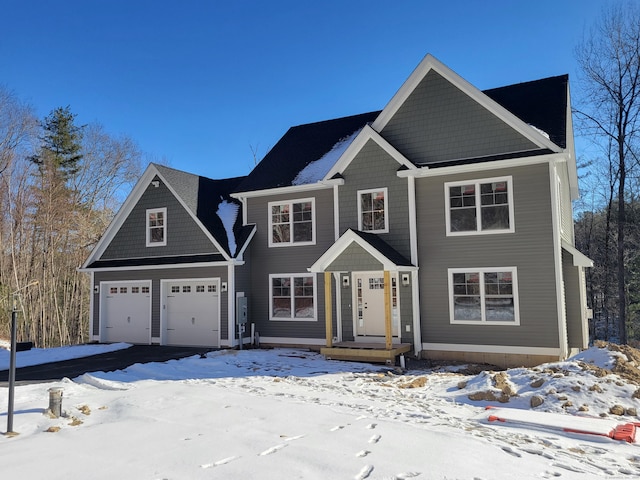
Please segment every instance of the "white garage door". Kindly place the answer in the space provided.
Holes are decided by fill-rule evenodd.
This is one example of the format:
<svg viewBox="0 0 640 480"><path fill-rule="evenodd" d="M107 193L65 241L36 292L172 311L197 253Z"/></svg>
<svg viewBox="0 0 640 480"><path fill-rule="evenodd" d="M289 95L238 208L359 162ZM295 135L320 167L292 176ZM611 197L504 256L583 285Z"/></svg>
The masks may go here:
<svg viewBox="0 0 640 480"><path fill-rule="evenodd" d="M123 282L101 283L101 341L106 343L117 342L124 342L142 344L150 344L151 303L151 281L137 281L135 282Z"/></svg>
<svg viewBox="0 0 640 480"><path fill-rule="evenodd" d="M219 346L219 302L218 279L199 279L197 280L163 281L164 299L163 305L165 330L164 343L168 345L195 346Z"/></svg>

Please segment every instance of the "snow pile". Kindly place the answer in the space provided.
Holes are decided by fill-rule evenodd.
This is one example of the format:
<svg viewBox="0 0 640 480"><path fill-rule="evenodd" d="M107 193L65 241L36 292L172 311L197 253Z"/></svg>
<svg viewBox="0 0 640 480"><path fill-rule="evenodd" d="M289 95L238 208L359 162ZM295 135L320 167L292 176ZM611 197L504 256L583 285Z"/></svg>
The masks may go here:
<svg viewBox="0 0 640 480"><path fill-rule="evenodd" d="M224 200L218 205L218 209L216 213L222 222L226 232L228 241L228 246L232 256L235 254L237 247L235 236L233 231L233 227L236 221L240 205Z"/></svg>
<svg viewBox="0 0 640 480"><path fill-rule="evenodd" d="M15 429L21 434L14 438L0 436L3 475L25 478L73 478L81 471L96 479L127 478L166 479L250 478L271 479L294 478L409 479L530 479L551 478L576 479L632 478L640 476L640 445L615 441L610 438L486 422L486 404L519 408L526 419L526 412L554 411L567 418L575 409L561 404L588 405L590 415L607 414L607 425L621 417L605 412L610 404L638 405L632 391L638 388L630 378L614 373L621 361L634 362L626 352L595 347L575 358L534 368L468 374L471 368L435 368L402 372L372 364L327 361L317 353L290 349L223 351L162 363L135 365L119 372L92 372L70 381L17 386ZM54 386L63 388L65 418L51 419L42 414L47 405L47 390ZM489 390L507 403L470 400L470 393ZM533 393L543 395L545 402L532 410L529 403ZM0 402L6 405L6 389L1 389ZM603 390L596 395L589 389L595 384Z"/></svg>
<svg viewBox="0 0 640 480"><path fill-rule="evenodd" d="M334 145L330 151L325 154L319 159L311 162L302 170L298 174L291 184L296 185L315 183L323 179L329 171L335 164L362 129L360 129L350 135L340 140Z"/></svg>

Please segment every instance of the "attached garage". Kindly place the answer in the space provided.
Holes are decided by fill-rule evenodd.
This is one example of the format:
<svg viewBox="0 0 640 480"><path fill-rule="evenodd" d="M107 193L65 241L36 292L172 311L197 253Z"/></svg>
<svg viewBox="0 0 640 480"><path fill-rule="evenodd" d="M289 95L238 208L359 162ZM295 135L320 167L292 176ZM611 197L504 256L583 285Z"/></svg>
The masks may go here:
<svg viewBox="0 0 640 480"><path fill-rule="evenodd" d="M220 347L220 322L219 279L210 278L206 279L167 280L161 281L162 299L162 315L163 335L161 343L167 345Z"/></svg>
<svg viewBox="0 0 640 480"><path fill-rule="evenodd" d="M100 341L104 343L123 342L138 344L151 344L151 281L132 281L120 282L101 282L100 287L101 296L100 303L100 332Z"/></svg>

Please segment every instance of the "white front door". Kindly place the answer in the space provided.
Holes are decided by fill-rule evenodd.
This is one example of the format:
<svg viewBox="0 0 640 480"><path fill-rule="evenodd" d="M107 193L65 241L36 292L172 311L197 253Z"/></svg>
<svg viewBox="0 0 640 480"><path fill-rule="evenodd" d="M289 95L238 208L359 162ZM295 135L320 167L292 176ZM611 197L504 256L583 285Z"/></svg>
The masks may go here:
<svg viewBox="0 0 640 480"><path fill-rule="evenodd" d="M354 298L355 331L357 336L382 337L386 336L385 327L384 274L382 272L353 273L354 294ZM399 332L398 320L397 285L396 278L393 274L391 277L392 284L390 287L392 307L392 336L398 336Z"/></svg>

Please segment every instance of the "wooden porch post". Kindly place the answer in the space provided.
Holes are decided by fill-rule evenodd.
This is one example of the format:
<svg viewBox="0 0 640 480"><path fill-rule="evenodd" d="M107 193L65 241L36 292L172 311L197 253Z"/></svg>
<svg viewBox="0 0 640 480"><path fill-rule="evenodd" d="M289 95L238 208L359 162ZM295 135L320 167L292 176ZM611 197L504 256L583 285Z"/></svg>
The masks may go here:
<svg viewBox="0 0 640 480"><path fill-rule="evenodd" d="M386 270L384 272L384 295L385 329L386 349L391 350L393 346L392 343L392 331L391 298L391 293L390 272Z"/></svg>
<svg viewBox="0 0 640 480"><path fill-rule="evenodd" d="M332 324L332 306L331 283L331 272L325 271L324 273L325 301L326 343L327 348L331 348L333 339Z"/></svg>

